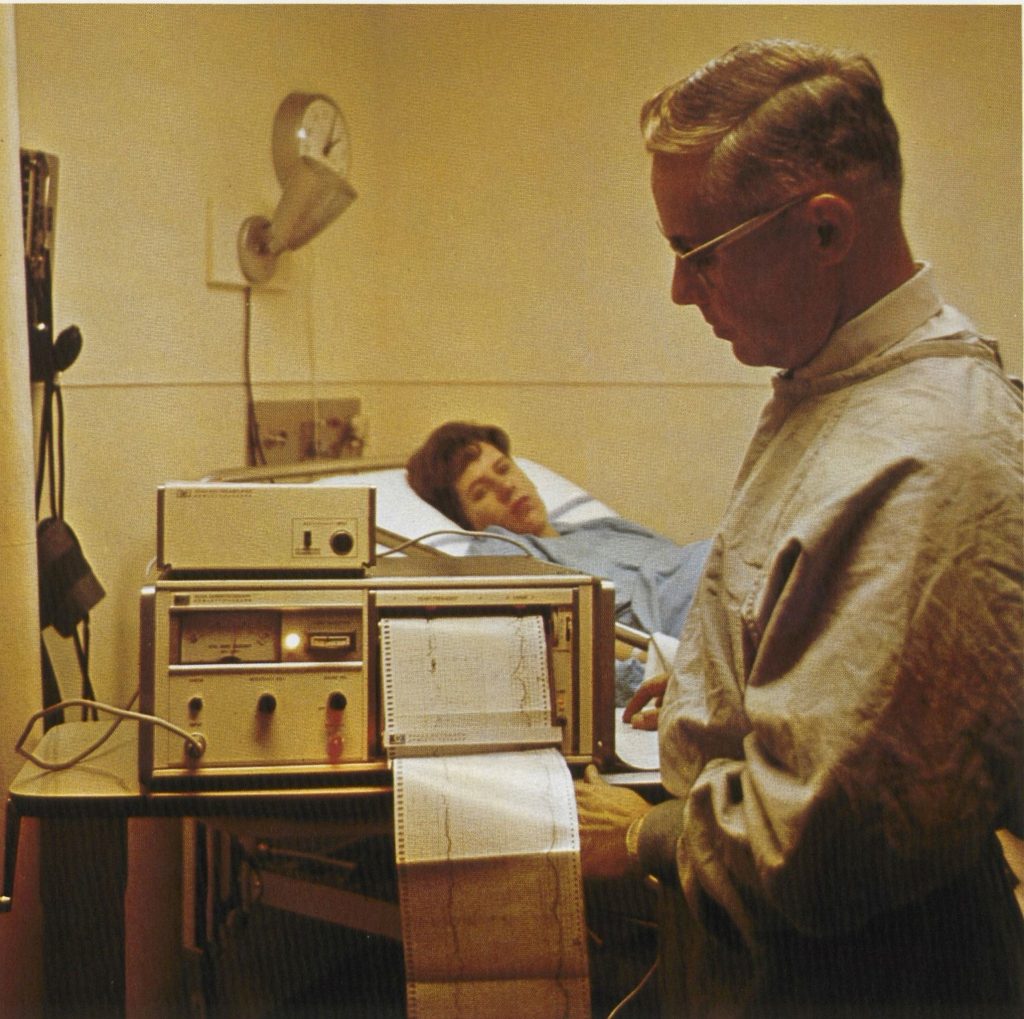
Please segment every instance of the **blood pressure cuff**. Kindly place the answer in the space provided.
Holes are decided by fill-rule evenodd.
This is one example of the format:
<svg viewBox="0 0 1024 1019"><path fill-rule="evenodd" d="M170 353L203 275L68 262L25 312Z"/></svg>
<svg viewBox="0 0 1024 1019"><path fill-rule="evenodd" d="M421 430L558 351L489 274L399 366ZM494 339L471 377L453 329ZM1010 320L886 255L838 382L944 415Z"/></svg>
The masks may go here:
<svg viewBox="0 0 1024 1019"><path fill-rule="evenodd" d="M39 575L40 627L44 629L51 624L62 637L70 637L79 622L85 619L92 607L104 597L105 592L84 556L78 539L68 524L62 520L50 517L40 522L37 529L37 550Z"/></svg>

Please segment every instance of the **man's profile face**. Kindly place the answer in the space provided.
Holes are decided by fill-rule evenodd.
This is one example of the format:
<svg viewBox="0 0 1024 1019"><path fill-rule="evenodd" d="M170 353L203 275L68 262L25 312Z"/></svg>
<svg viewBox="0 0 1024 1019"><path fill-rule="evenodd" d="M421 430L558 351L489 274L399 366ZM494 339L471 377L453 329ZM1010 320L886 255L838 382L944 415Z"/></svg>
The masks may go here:
<svg viewBox="0 0 1024 1019"><path fill-rule="evenodd" d="M832 330L833 318L813 250L810 224L798 205L755 232L711 254L708 260L675 261L671 297L676 304L696 306L716 336L731 343L735 358L746 365L791 368L802 365L819 350ZM748 215L731 209L706 209L698 199L698 190L706 162L706 158L655 153L652 165L651 186L663 233L690 248L705 242L742 222Z"/></svg>

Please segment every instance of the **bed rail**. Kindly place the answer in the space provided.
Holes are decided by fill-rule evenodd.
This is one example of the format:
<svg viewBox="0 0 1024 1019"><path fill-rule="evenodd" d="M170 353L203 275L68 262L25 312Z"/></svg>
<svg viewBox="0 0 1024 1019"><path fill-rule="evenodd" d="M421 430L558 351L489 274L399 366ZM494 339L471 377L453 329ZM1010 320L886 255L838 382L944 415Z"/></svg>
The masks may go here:
<svg viewBox="0 0 1024 1019"><path fill-rule="evenodd" d="M647 651L651 639L650 635L640 630L626 624L619 622L615 622L615 629L616 638L630 646L639 650Z"/></svg>
<svg viewBox="0 0 1024 1019"><path fill-rule="evenodd" d="M377 470L404 468L407 458L361 458L319 459L286 464L225 468L205 476L200 480L208 482L262 482L266 481L295 482L336 474L355 474Z"/></svg>

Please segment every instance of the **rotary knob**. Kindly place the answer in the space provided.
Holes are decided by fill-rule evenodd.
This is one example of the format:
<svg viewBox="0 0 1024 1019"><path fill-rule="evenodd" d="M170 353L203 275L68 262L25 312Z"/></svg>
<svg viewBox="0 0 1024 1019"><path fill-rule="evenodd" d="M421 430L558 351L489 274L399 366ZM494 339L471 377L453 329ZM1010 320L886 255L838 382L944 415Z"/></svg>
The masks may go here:
<svg viewBox="0 0 1024 1019"><path fill-rule="evenodd" d="M329 544L331 549L336 555L344 557L349 555L353 551L355 544L355 539L351 533L343 529L337 531L332 534L329 540Z"/></svg>

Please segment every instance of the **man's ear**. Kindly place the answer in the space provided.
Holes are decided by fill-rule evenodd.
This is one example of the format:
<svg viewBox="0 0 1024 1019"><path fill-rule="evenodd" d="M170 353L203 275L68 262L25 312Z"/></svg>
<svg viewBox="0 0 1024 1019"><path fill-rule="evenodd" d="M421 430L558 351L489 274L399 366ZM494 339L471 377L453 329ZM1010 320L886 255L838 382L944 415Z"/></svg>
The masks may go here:
<svg viewBox="0 0 1024 1019"><path fill-rule="evenodd" d="M825 264L834 265L844 260L852 247L857 231L857 216L853 206L845 197L832 193L824 193L812 197L807 204L807 213L815 232L818 253Z"/></svg>

